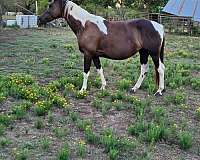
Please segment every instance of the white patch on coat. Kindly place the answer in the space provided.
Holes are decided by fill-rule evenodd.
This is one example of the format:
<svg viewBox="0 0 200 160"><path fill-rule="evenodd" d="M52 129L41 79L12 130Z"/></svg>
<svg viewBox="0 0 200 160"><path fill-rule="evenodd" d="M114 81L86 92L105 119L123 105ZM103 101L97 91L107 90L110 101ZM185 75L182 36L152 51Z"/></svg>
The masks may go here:
<svg viewBox="0 0 200 160"><path fill-rule="evenodd" d="M85 27L85 23L88 21L92 22L92 23L96 24L100 31L101 31L105 34L107 34L107 28L105 24L104 25L104 21L105 19L99 16L98 16L91 14L82 8L71 1L66 2L65 11L64 15L68 14L72 16L77 20L79 20L82 24L83 27ZM68 13L65 12L68 10Z"/></svg>
<svg viewBox="0 0 200 160"><path fill-rule="evenodd" d="M163 63L162 63L160 59L159 60L159 66L158 70L159 74L159 88L157 92L161 94L159 95L162 95L162 91L164 90L164 77L165 67Z"/></svg>
<svg viewBox="0 0 200 160"><path fill-rule="evenodd" d="M138 80L134 87L132 89L135 93L137 89L139 89L143 81L146 76L146 72L147 73L149 68L148 64L145 64L141 65L141 72Z"/></svg>
<svg viewBox="0 0 200 160"><path fill-rule="evenodd" d="M154 27L156 31L158 31L160 36L163 41L164 38L164 29L163 25L160 24L154 21L151 21L151 22Z"/></svg>
<svg viewBox="0 0 200 160"><path fill-rule="evenodd" d="M81 89L80 92L87 90L87 83L90 72L87 73L87 75L84 71L83 76L84 80L83 78L83 84Z"/></svg>
<svg viewBox="0 0 200 160"><path fill-rule="evenodd" d="M97 71L100 76L102 84L101 89L104 90L106 85L106 81L103 73L103 69L101 68L102 69L97 69Z"/></svg>

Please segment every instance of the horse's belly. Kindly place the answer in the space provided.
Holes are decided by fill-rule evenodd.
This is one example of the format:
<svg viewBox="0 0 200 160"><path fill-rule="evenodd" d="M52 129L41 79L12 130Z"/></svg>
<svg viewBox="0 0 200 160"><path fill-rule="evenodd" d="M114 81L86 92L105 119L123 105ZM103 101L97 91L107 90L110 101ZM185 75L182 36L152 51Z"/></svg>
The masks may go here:
<svg viewBox="0 0 200 160"><path fill-rule="evenodd" d="M106 57L112 59L120 60L122 59L126 59L130 57L136 53L137 51L131 43L126 41L127 42L123 41L119 40L120 41L113 43L112 41L111 43L109 42L103 47L102 48L102 55L100 56Z"/></svg>

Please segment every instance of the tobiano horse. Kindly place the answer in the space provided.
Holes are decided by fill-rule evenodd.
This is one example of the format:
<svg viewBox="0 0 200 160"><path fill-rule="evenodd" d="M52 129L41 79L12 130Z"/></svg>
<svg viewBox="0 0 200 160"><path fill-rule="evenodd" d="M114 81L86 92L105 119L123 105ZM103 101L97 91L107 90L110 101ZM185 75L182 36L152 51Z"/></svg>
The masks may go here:
<svg viewBox="0 0 200 160"><path fill-rule="evenodd" d="M83 84L81 90L82 91L87 89L87 83L90 72L91 63L93 62L101 78L102 85L101 89L105 89L106 85L106 81L103 72L100 61L100 57L108 58L114 60L123 60L135 55L138 51L140 55L141 72L138 80L134 86L131 90L135 93L137 89L139 89L148 71L148 57L150 56L154 62L156 75L156 82L158 89L155 95L158 96L162 96L164 89L164 74L165 68L163 60L164 56L165 36L164 29L162 25L156 22L143 19L130 20L126 21L108 21L102 17L91 14L76 4L71 1L61 0L54 0L50 2L49 7L38 19L38 24L45 24L49 22L58 18L64 18L67 22L70 27L77 37L79 49L84 55L84 70L83 77L84 75Z"/></svg>

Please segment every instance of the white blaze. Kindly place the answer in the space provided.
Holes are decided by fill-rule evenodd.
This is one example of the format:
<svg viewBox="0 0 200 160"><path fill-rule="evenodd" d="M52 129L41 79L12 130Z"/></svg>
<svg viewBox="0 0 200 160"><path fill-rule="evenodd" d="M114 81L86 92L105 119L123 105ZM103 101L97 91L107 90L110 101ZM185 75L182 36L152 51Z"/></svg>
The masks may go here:
<svg viewBox="0 0 200 160"><path fill-rule="evenodd" d="M154 21L151 21L151 22L154 27L156 31L158 31L161 38L163 41L164 35L164 29L163 25L160 24Z"/></svg>
<svg viewBox="0 0 200 160"><path fill-rule="evenodd" d="M104 25L104 21L105 19L99 16L98 16L91 14L82 8L71 1L68 1L66 5L65 12L66 15L66 11L68 8L68 14L72 16L77 20L79 20L82 24L83 27L85 27L85 23L88 21L92 22L92 23L96 24L100 31L101 31L105 34L107 34L107 28L105 24ZM72 6L72 10L71 8Z"/></svg>

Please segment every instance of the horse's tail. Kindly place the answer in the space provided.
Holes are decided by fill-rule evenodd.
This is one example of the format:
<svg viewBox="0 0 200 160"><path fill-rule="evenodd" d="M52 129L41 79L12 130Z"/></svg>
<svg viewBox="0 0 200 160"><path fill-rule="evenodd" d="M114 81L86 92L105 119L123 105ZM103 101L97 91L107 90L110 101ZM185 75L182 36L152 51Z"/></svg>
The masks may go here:
<svg viewBox="0 0 200 160"><path fill-rule="evenodd" d="M164 55L165 41L165 37L164 37L162 42L162 46L161 47L159 56L161 57L159 57L162 63L164 64ZM156 79L156 83L158 87L159 85L159 73L157 69L155 67Z"/></svg>

